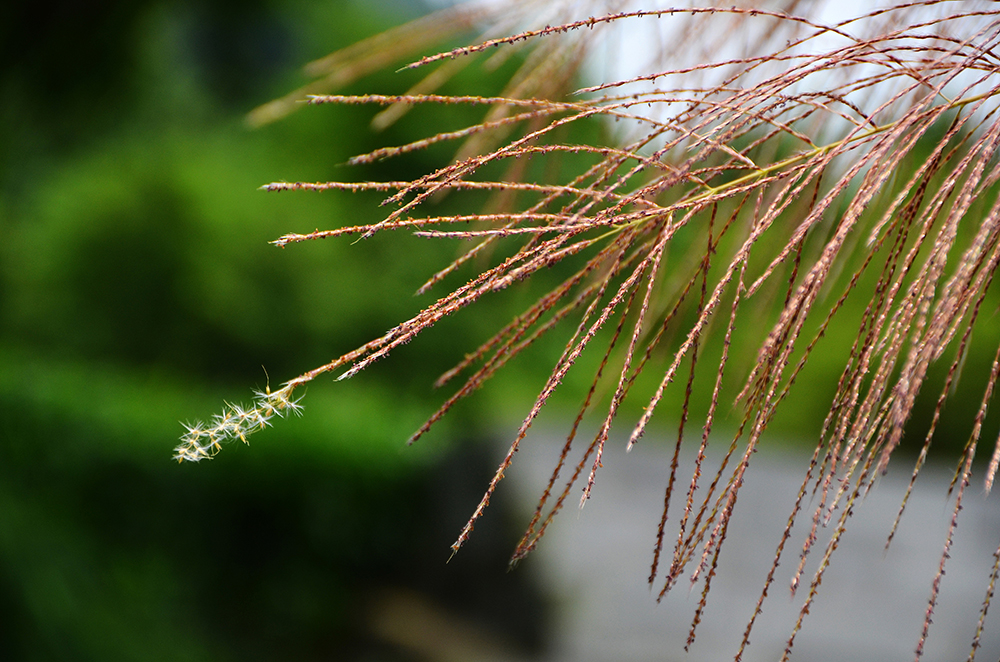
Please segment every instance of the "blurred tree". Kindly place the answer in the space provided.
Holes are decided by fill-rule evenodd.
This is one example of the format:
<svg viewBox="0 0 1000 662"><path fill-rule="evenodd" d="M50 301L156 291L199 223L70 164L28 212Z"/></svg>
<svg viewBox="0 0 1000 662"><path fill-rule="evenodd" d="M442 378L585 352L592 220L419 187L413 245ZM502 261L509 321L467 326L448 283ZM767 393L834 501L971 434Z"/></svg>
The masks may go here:
<svg viewBox="0 0 1000 662"><path fill-rule="evenodd" d="M446 480L433 467L449 458L472 473L489 474L477 454L455 454L452 443L401 455L398 446L429 401L406 387L410 374L385 373L345 397L314 394L328 415L275 431L273 452L237 454L218 472L180 470L167 460L162 440L174 437L178 417L242 389L248 381L265 388L268 372L279 375L374 333L418 308L405 285L414 272L451 251L431 251L424 262L387 262L376 278L366 271L387 249L328 246L303 256L268 247L276 229L341 217L374 218L371 210L345 199L274 199L256 188L288 171L304 177L327 177L352 153L377 147L373 138L308 116L251 133L243 126L246 110L300 81L297 64L423 11L417 3L396 3L390 12L372 11L370 4L277 2L5 4L0 10L0 94L0 451L0 660L237 659L414 659L414 654L385 639L372 624L377 594L410 588L446 613L503 625L516 599L521 646L537 641L541 606L528 578L504 574L501 547L448 572L484 590L457 598L440 576L451 530L461 523L437 516ZM379 311L368 306L373 290L399 302ZM441 360L430 354L410 356L411 365ZM347 109L337 123L350 125L358 113ZM486 423L464 433L475 440ZM303 167L301 153L315 156Z"/></svg>

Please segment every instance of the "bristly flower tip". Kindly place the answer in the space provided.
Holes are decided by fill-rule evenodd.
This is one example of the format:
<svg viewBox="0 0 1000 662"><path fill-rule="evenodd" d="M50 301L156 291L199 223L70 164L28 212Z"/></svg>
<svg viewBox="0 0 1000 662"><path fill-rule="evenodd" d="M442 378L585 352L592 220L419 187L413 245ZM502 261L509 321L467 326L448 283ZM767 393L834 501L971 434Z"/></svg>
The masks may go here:
<svg viewBox="0 0 1000 662"><path fill-rule="evenodd" d="M238 439L248 444L247 436L271 424L270 419L274 416L284 417L286 413L301 415L302 409L301 398L292 399L292 388L287 385L277 391L254 391L253 407L247 408L240 404L225 403L223 411L213 417L211 425L207 426L200 421L193 424L183 424L186 430L185 434L181 437L182 444L175 448L173 458L180 462L187 461L197 462L206 459L210 459L221 450L221 443Z"/></svg>

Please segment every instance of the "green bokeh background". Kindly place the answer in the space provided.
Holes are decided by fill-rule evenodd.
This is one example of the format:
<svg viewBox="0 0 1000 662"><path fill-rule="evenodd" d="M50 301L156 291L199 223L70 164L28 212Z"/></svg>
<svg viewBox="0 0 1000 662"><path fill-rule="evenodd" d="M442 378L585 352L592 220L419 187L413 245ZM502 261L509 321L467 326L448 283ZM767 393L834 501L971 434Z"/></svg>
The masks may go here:
<svg viewBox="0 0 1000 662"><path fill-rule="evenodd" d="M215 462L181 466L169 460L185 421L211 417L227 401L248 400L252 389L284 381L380 335L430 302L412 292L457 249L404 236L352 245L349 240L277 249L267 243L285 232L377 221L379 197L347 194L267 194L256 189L269 181L398 178L426 166L424 154L390 164L388 172L340 165L353 154L412 138L421 130L417 115L380 136L366 129L371 109L322 107L253 132L243 124L247 111L304 83L301 65L427 10L417 2L262 2L131 2L4 5L0 18L0 326L0 660L414 659L413 654L371 633L372 595L407 590L468 622L483 622L523 649L537 644L543 615L528 572L504 572L515 537L501 503L477 531L477 544L446 566L450 546L488 481L495 462L484 446L493 416L463 408L420 446L407 449L403 443L441 399L428 384L496 321L488 312L415 343L349 383L321 380L308 389L307 414L253 438L253 449L231 444ZM388 71L347 92L398 91L416 79Z"/></svg>

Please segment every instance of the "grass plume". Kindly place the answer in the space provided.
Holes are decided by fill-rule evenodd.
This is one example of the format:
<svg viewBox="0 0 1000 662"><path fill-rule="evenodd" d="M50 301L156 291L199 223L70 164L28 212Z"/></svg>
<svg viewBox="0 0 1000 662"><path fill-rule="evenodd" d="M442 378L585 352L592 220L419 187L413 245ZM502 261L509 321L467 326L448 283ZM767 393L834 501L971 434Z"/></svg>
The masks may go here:
<svg viewBox="0 0 1000 662"><path fill-rule="evenodd" d="M704 583L687 644L693 643L740 489L768 426L832 327L856 328L801 488L736 658L740 659L797 519L810 522L791 589L809 592L782 659L787 658L853 510L891 462L933 364L947 365L947 375L912 477L923 467L943 406L957 383L983 310L998 306L990 287L1000 261L1000 200L997 196L1000 80L1000 9L991 2L915 1L825 23L830 3L789 1L715 7L646 3L507 0L458 5L310 65L317 82L250 115L256 125L301 107L340 104L377 106L374 125L381 129L416 106L482 106L483 121L353 157L351 164L372 163L451 142L455 159L411 181L272 183L267 191L379 191L390 211L377 223L281 236L276 246L345 235L368 239L381 232L404 230L429 238L469 241L468 249L417 290L445 289L433 303L374 340L287 382L276 393L258 394L250 410L231 405L210 426L190 425L175 458L199 461L299 405L292 393L327 372L348 379L424 331L492 294L556 267L560 282L437 381L440 387L467 373L465 381L412 437L411 443L542 335L563 334L567 341L481 500L451 549L464 545L540 411L590 348L603 355L512 564L532 551L576 485L583 506L597 480L605 444L627 398L643 404L627 445L638 445L671 388L683 382L677 439L649 580L661 596L683 577ZM956 471L954 512L915 656L920 659L1000 364L997 354ZM501 93L489 96L439 94L458 70L477 61L489 68L511 57L521 64ZM337 87L375 69L399 65L428 72L413 88L399 95L334 96ZM706 450L721 406L737 403L738 421L727 451L706 487ZM695 471L688 481L677 475L677 457L699 393L706 392ZM448 216L425 211L444 192L457 198L470 192L491 194L486 208ZM420 51L460 33L479 30L466 46L427 55ZM603 145L570 140L596 121L614 138ZM678 490L681 507L677 540L669 541L664 525ZM1000 439L992 447L983 486L989 492L1000 464ZM969 660L973 659L997 578L995 564ZM578 440L592 411L599 421L592 437ZM822 557L811 579L803 575L813 549ZM745 373L732 358L750 352L756 356ZM817 547L820 527L833 528L825 547ZM653 383L638 378L655 369ZM578 80L602 79L581 89Z"/></svg>

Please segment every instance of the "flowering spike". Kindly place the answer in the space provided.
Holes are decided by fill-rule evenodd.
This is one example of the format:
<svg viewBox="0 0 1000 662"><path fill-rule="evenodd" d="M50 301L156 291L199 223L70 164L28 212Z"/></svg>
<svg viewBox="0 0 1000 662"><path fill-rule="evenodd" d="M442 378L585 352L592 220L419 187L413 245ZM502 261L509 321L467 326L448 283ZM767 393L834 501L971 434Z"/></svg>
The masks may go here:
<svg viewBox="0 0 1000 662"><path fill-rule="evenodd" d="M275 415L283 417L287 411L300 416L302 409L299 399L291 399L292 388L288 385L272 393L269 388L264 392L254 391L253 407L246 408L241 404L226 403L222 412L214 416L209 427L200 422L192 424L183 424L186 431L181 438L181 445L175 448L173 457L180 462L187 461L197 462L203 459L210 459L222 449L222 442L238 439L249 445L248 435L271 425L270 419Z"/></svg>

